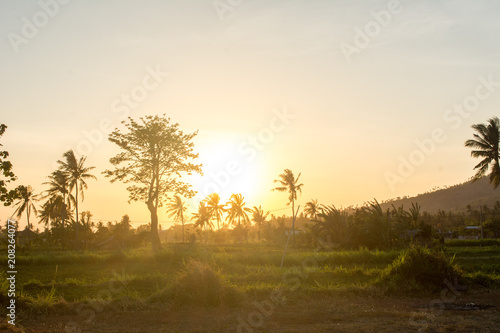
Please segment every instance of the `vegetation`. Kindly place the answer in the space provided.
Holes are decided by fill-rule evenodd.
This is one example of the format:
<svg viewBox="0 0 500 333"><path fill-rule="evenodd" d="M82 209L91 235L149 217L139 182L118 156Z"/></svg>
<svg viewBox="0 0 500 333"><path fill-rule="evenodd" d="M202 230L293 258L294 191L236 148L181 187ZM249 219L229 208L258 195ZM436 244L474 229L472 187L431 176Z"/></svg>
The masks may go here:
<svg viewBox="0 0 500 333"><path fill-rule="evenodd" d="M483 159L473 168L478 170L474 178L476 180L482 178L488 171L490 169L489 181L495 190L500 184L500 162L499 158L500 150L500 121L497 116L489 119L487 124L476 124L471 126L477 133L474 134L474 139L470 139L465 142L465 146L473 149L470 156Z"/></svg>
<svg viewBox="0 0 500 333"><path fill-rule="evenodd" d="M110 163L115 166L115 170L106 170L104 174L113 182L118 180L127 183L133 183L128 188L131 201L142 201L146 203L151 217L151 241L153 249L158 252L161 248L161 244L158 233L158 209L162 204L165 196L169 193L176 195L182 195L189 198L195 195L194 191L190 190L190 185L180 179L181 174L201 173L201 166L190 162L199 156L193 152L194 145L192 140L198 133L185 134L180 130L178 124L171 124L169 118L159 115L142 117L138 123L131 118L125 125L128 132L124 133L117 129L109 135L109 141L117 145L123 151L110 159Z"/></svg>
<svg viewBox="0 0 500 333"><path fill-rule="evenodd" d="M9 206L18 196L18 192L14 189L9 190L7 187L8 183L15 181L17 178L13 172L13 167L11 162L7 160L10 154L6 151L0 151L0 176L1 174L0 183L0 200L5 206ZM0 139L3 135L7 127L5 124L0 124ZM4 145L0 144L0 148Z"/></svg>

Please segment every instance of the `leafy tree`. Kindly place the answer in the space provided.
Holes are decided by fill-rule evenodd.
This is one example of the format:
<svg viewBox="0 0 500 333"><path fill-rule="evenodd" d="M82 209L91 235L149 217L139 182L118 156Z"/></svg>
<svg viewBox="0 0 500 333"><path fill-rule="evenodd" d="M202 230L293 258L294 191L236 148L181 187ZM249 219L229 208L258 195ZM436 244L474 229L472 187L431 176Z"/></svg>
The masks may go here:
<svg viewBox="0 0 500 333"><path fill-rule="evenodd" d="M38 213L36 207L34 203L38 200L38 196L34 194L33 190L31 186L19 186L18 189L20 198L14 205L15 210L13 214L20 218L24 212L26 213L27 223L27 228L32 230L32 226L30 223L29 218L32 211L35 215Z"/></svg>
<svg viewBox="0 0 500 333"><path fill-rule="evenodd" d="M177 221L181 221L182 227L182 242L184 243L185 239L184 230L184 212L186 211L187 207L183 201L182 200L180 196L176 195L175 195L172 201L167 204L167 212L169 217L173 218Z"/></svg>
<svg viewBox="0 0 500 333"><path fill-rule="evenodd" d="M162 206L164 198L169 192L190 198L196 193L190 189L190 185L180 180L183 173L191 176L192 172L201 173L201 166L190 162L199 156L192 151L194 146L192 139L196 136L197 132L185 134L179 129L179 124L170 124L170 119L157 115L143 117L138 122L130 118L128 122L124 122L126 129L125 133L116 128L109 136L109 141L115 144L121 149L120 153L110 159L110 163L115 166L115 170L107 170L103 173L113 182L118 180L132 185L128 186L129 196L129 201L142 201L146 203L151 217L151 236L153 251L161 250L161 245L158 233L158 207Z"/></svg>
<svg viewBox="0 0 500 333"><path fill-rule="evenodd" d="M39 223L43 223L46 227L50 226L58 228L65 228L66 220L71 217L71 213L70 208L66 204L62 195L57 195L55 196L50 196L41 207L41 209L39 212Z"/></svg>
<svg viewBox="0 0 500 333"><path fill-rule="evenodd" d="M0 178L0 202L3 202L5 207L11 205L14 200L19 198L19 194L18 189L10 190L7 189L7 184L18 179L15 175L12 170L12 163L6 159L9 157L9 153L6 151L0 151L0 175L2 175L2 178ZM0 138L5 132L7 126L3 124L0 124ZM0 147L4 147L1 143Z"/></svg>
<svg viewBox="0 0 500 333"><path fill-rule="evenodd" d="M65 222L70 215L67 211L71 211L71 207L76 204L75 197L71 194L70 189L70 180L68 174L60 170L56 170L48 176L49 181L42 183L45 185L49 185L49 189L45 191L46 195L45 197L48 197L52 199L50 204L46 205L45 208L54 210L52 212L46 211L47 215L51 215L51 213L57 212L60 214L59 218L62 224L61 227L65 227Z"/></svg>
<svg viewBox="0 0 500 333"><path fill-rule="evenodd" d="M220 203L220 198L219 194L215 193L212 193L207 196L205 200L208 210L210 214L211 218L215 218L217 222L217 230L220 230L220 223L223 217L224 212L226 211L224 207L225 207L225 205Z"/></svg>
<svg viewBox="0 0 500 333"><path fill-rule="evenodd" d="M316 223L311 227L314 234L318 236L326 235L328 239L337 244L345 243L349 241L348 240L349 214L344 210L337 209L335 206L331 205L332 206L327 206L322 209L321 212L317 213L316 218L311 221Z"/></svg>
<svg viewBox="0 0 500 333"><path fill-rule="evenodd" d="M252 211L248 208L247 208L243 197L241 194L232 194L227 204L229 205L228 212L228 219L231 225L235 225L237 221L237 226L241 226L241 221L245 224L249 223L250 221L249 217L247 213Z"/></svg>
<svg viewBox="0 0 500 333"><path fill-rule="evenodd" d="M293 173L290 169L285 169L283 174L279 174L279 179L274 180L275 183L279 183L281 185L273 189L273 191L284 192L289 192L289 201L287 204L288 206L291 202L292 208L292 240L294 236L294 227L296 218L295 205L295 201L297 198L297 192L302 192L302 188L303 184L297 184L301 174L300 172L296 179Z"/></svg>
<svg viewBox="0 0 500 333"><path fill-rule="evenodd" d="M260 243L261 239L261 229L262 225L266 222L267 217L269 214L269 212L264 213L264 212L261 206L257 207L258 206L254 206L252 210L252 219L258 227L258 240Z"/></svg>
<svg viewBox="0 0 500 333"><path fill-rule="evenodd" d="M84 196L84 189L89 188L85 180L92 179L96 180L95 176L88 172L92 170L96 167L87 167L84 165L87 157L83 156L78 160L75 155L73 150L70 150L63 154L64 161L58 160L61 170L66 176L69 182L69 190L75 189L75 212L76 220L75 229L76 247L79 248L79 243L78 230L79 224L78 201L79 201L78 197L79 193L83 202Z"/></svg>
<svg viewBox="0 0 500 333"><path fill-rule="evenodd" d="M314 200L312 200L306 203L304 209L305 216L311 219L316 219L318 214L321 212L321 207L318 203L318 200L316 199Z"/></svg>
<svg viewBox="0 0 500 333"><path fill-rule="evenodd" d="M475 158L482 158L482 160L473 168L477 170L473 180L477 180L482 177L491 169L489 177L489 181L495 190L500 184L499 146L500 142L500 121L498 117L494 117L489 119L487 124L477 124L470 126L475 130L474 139L470 139L465 142L465 146L473 149L471 152L471 156Z"/></svg>
<svg viewBox="0 0 500 333"><path fill-rule="evenodd" d="M205 230L205 244L207 241L208 234L208 229L212 229L213 228L213 224L210 220L211 218L209 210L204 201L203 201L199 203L198 211L197 212L192 214L192 218L195 222L194 226L201 229L200 230Z"/></svg>

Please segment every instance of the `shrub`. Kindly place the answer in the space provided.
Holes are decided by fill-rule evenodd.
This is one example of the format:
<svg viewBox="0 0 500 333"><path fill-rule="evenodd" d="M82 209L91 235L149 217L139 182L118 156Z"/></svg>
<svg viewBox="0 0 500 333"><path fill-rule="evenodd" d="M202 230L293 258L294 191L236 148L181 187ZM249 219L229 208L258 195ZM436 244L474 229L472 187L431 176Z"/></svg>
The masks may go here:
<svg viewBox="0 0 500 333"><path fill-rule="evenodd" d="M400 290L408 290L422 289L434 292L442 290L445 280L452 281L456 278L461 277L461 270L454 262L454 258L448 259L442 251L432 251L424 247L412 247L406 250L389 265L383 275L382 281L394 284L388 287L395 287Z"/></svg>
<svg viewBox="0 0 500 333"><path fill-rule="evenodd" d="M149 301L156 302L169 302L177 307L181 306L208 307L226 306L233 307L240 305L243 298L242 293L231 286L223 279L219 272L215 271L206 263L192 259L184 266L184 268L176 277L172 285L152 297Z"/></svg>

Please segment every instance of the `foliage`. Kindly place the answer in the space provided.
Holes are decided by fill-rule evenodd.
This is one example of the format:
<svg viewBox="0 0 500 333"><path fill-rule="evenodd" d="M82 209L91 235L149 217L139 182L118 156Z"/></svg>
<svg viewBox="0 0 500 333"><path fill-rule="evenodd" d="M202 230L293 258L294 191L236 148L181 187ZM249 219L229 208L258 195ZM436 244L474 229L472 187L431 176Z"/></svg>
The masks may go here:
<svg viewBox="0 0 500 333"><path fill-rule="evenodd" d="M7 184L16 180L17 178L12 170L12 163L6 159L9 157L9 153L6 151L0 151L0 175L2 175L2 178L0 178L0 202L3 202L5 206L9 206L17 197L18 199L18 193L16 189L12 190L7 190ZM6 131L7 126L3 124L0 124L0 139ZM1 143L0 147L4 147Z"/></svg>
<svg viewBox="0 0 500 333"><path fill-rule="evenodd" d="M383 277L384 281L389 281L395 283L397 287L403 288L408 287L413 288L414 286L434 292L442 289L446 281L450 282L462 276L462 272L454 262L454 258L447 258L443 252L437 251L433 251L424 247L411 247L405 251L389 265L386 272Z"/></svg>
<svg viewBox="0 0 500 333"><path fill-rule="evenodd" d="M120 153L110 159L110 163L114 166L114 170L107 170L103 173L112 180L110 182L119 181L132 185L127 186L130 201L142 201L146 203L151 215L151 229L152 245L155 252L162 248L158 234L158 207L162 206L165 197L169 192L190 198L196 193L190 189L190 185L181 180L181 174L201 173L201 166L190 162L199 156L193 152L194 145L192 140L198 133L184 134L179 128L179 124L170 124L170 119L163 116L151 116L141 117L139 123L131 118L125 124L126 132L115 129L109 136L109 141L115 144L121 149Z"/></svg>
<svg viewBox="0 0 500 333"><path fill-rule="evenodd" d="M172 302L175 306L208 307L226 306L233 307L238 306L242 303L243 295L236 289L228 284L224 279L221 274L211 268L208 264L198 260L191 259L180 272L171 286L150 299L154 302L164 302L162 301Z"/></svg>
<svg viewBox="0 0 500 333"><path fill-rule="evenodd" d="M489 181L495 189L500 185L500 163L499 158L500 150L500 121L497 116L488 120L487 124L477 124L470 126L477 132L473 134L474 139L470 139L465 142L465 146L473 149L471 152L471 156L475 158L483 158L474 168L477 171L474 177L475 180L482 178L490 169Z"/></svg>

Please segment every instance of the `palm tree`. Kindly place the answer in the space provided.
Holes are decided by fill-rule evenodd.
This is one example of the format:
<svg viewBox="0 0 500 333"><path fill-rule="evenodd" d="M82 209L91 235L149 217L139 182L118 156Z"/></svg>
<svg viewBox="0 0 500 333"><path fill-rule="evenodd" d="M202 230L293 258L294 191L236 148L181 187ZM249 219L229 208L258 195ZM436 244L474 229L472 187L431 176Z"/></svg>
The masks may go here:
<svg viewBox="0 0 500 333"><path fill-rule="evenodd" d="M70 192L74 187L75 191L76 226L75 224L76 244L77 248L79 247L78 238L78 226L79 222L78 220L79 216L78 211L78 195L80 192L83 202L84 196L84 192L83 190L88 188L86 180L91 179L97 180L95 176L88 172L96 167L85 167L84 164L86 160L86 156L82 156L78 161L72 149L63 154L65 161L58 160L61 168L61 171L67 175L69 180L69 186Z"/></svg>
<svg viewBox="0 0 500 333"><path fill-rule="evenodd" d="M254 206L252 210L252 219L258 227L258 239L260 243L261 237L260 239L261 233L261 227L266 221L266 219L269 214L269 212L264 213L263 209L260 207Z"/></svg>
<svg viewBox="0 0 500 333"><path fill-rule="evenodd" d="M75 200L74 196L70 192L70 183L69 179L68 174L61 170L57 170L48 175L49 181L42 183L44 185L49 185L49 189L45 191L48 194L44 197L54 198L61 197L61 199L53 200L58 205L48 205L46 208L50 207L57 208L57 211L61 212L62 215L60 216L62 223L62 227L64 228L66 219L70 215L66 213L68 209L71 210L71 206L75 204Z"/></svg>
<svg viewBox="0 0 500 333"><path fill-rule="evenodd" d="M338 246L343 242L347 242L347 232L349 221L349 214L344 210L338 209L333 205L329 206L325 206L321 211L317 213L315 218L311 221L316 223L311 227L313 232L317 235L325 234L330 239Z"/></svg>
<svg viewBox="0 0 500 333"><path fill-rule="evenodd" d="M234 226L237 221L237 224L235 230L237 234L238 242L241 243L241 234L243 230L241 224L242 221L244 225L251 222L248 216L247 212L251 212L251 209L245 207L244 197L240 194L232 194L227 204L229 205L228 212L228 219L230 224Z"/></svg>
<svg viewBox="0 0 500 333"><path fill-rule="evenodd" d="M237 220L238 226L241 226L241 221L245 224L250 222L247 212L253 211L245 206L244 197L240 194L232 194L227 204L229 205L228 212L228 220L233 226Z"/></svg>
<svg viewBox="0 0 500 333"><path fill-rule="evenodd" d="M318 200L317 199L313 200L312 200L306 203L304 209L305 216L311 219L316 219L319 213L321 213L322 210L320 205L318 204Z"/></svg>
<svg viewBox="0 0 500 333"><path fill-rule="evenodd" d="M38 196L34 194L33 190L31 186L22 186L22 185L17 188L19 199L14 205L15 210L13 214L17 216L20 219L23 213L26 212L27 222L27 226L30 230L32 227L29 220L30 215L33 210L36 217L37 213L37 210L34 204L34 202L38 201Z"/></svg>
<svg viewBox="0 0 500 333"><path fill-rule="evenodd" d="M205 203L203 201L199 203L198 212L192 214L192 219L196 221L195 222L194 227L199 227L201 230L205 230L206 234L205 239L205 243L207 243L208 231L208 229L212 229L213 225L210 220L210 214L208 208Z"/></svg>
<svg viewBox="0 0 500 333"><path fill-rule="evenodd" d="M167 204L167 212L169 217L173 218L177 221L181 221L182 227L182 242L184 243L185 239L184 238L184 212L186 211L187 207L179 195L175 195L173 199L170 203Z"/></svg>
<svg viewBox="0 0 500 333"><path fill-rule="evenodd" d="M59 195L49 197L47 201L41 206L41 210L39 215L40 219L39 223L43 223L47 227L50 225L54 227L65 227L65 218L71 215L69 208L64 201L63 196Z"/></svg>
<svg viewBox="0 0 500 333"><path fill-rule="evenodd" d="M275 183L279 183L281 185L273 189L273 191L284 192L289 192L289 201L286 205L292 204L292 240L294 235L294 227L296 216L294 205L297 198L297 192L301 193L301 189L304 184L297 184L301 174L300 172L296 179L290 169L285 169L283 174L279 175L280 179L274 180Z"/></svg>
<svg viewBox="0 0 500 333"><path fill-rule="evenodd" d="M220 230L220 222L222 219L223 215L226 210L224 209L225 205L220 203L220 196L216 193L210 193L205 200L208 209L212 219L214 216L217 222L217 230Z"/></svg>
<svg viewBox="0 0 500 333"><path fill-rule="evenodd" d="M489 178L490 185L492 183L495 190L500 184L499 146L500 138L500 121L498 117L494 117L489 119L487 124L476 124L471 126L477 133L474 134L474 139L470 139L465 142L465 146L473 149L471 152L471 156L475 158L483 158L473 169L478 169L473 180L477 180L484 176L491 167Z"/></svg>

